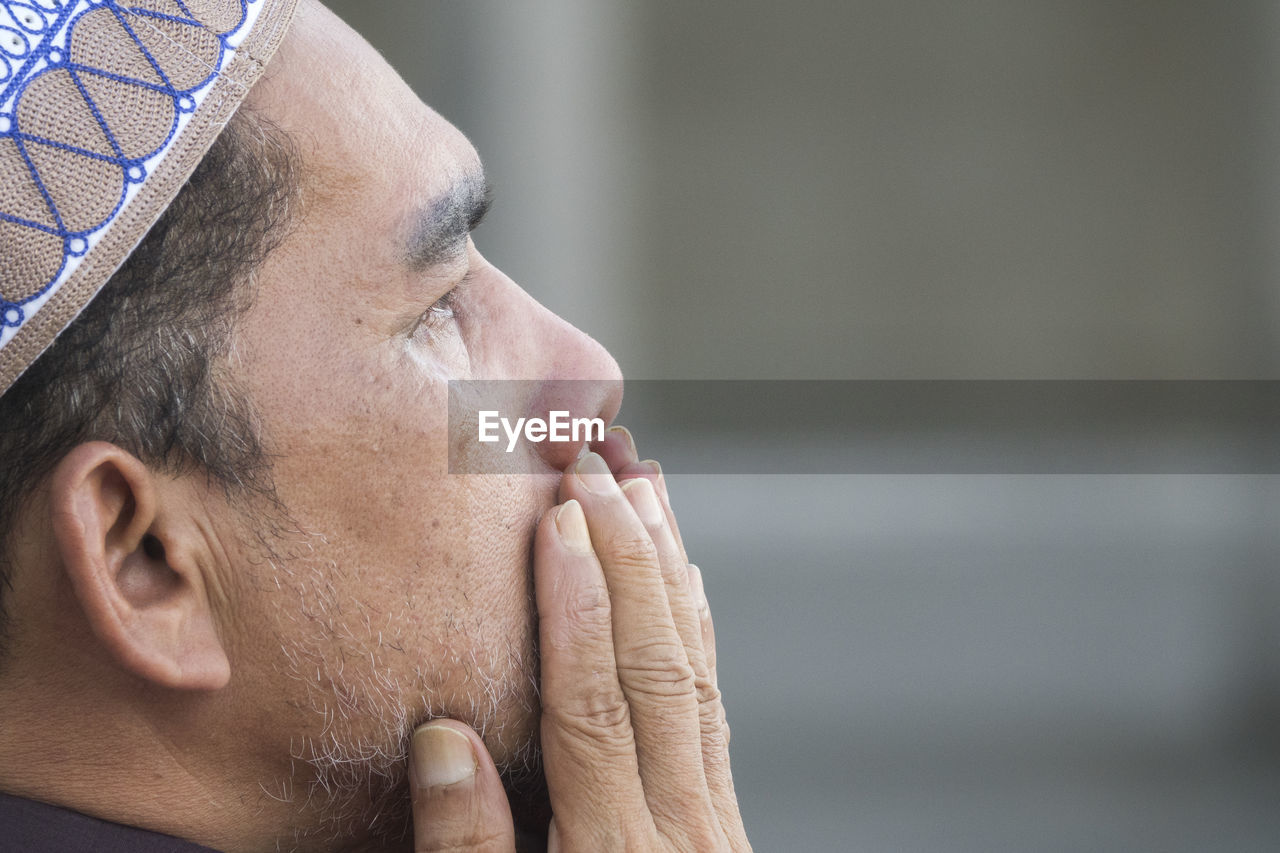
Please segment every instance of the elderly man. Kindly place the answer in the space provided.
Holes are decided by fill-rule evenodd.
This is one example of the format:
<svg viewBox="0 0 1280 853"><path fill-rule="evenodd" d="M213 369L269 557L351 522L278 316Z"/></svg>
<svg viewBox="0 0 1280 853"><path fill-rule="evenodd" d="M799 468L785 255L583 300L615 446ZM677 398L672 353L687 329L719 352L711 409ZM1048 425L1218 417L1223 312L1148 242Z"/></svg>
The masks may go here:
<svg viewBox="0 0 1280 853"><path fill-rule="evenodd" d="M469 237L488 198L478 156L459 132L415 98L376 52L313 0L125 0L0 0L0 420L3 644L0 662L0 850L511 850L526 835L559 850L746 850L730 773L710 622L698 570L688 564L657 463L640 462L628 433L616 428L590 449L565 443L526 446L535 474L449 474L448 385L451 379L525 379L527 413L546 412L555 379L599 379L571 401L574 414L611 420L619 405L617 365L597 343L542 308L481 257Z"/></svg>

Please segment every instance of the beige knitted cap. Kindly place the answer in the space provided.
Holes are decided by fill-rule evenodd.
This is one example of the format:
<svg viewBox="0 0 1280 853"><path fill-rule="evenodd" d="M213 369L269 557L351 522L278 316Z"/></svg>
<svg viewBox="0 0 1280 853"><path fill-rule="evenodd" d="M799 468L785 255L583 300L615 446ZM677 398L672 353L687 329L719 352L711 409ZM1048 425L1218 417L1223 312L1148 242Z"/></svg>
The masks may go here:
<svg viewBox="0 0 1280 853"><path fill-rule="evenodd" d="M4 392L77 316L125 260L182 187L262 71L287 29L297 0L0 0L0 393Z"/></svg>

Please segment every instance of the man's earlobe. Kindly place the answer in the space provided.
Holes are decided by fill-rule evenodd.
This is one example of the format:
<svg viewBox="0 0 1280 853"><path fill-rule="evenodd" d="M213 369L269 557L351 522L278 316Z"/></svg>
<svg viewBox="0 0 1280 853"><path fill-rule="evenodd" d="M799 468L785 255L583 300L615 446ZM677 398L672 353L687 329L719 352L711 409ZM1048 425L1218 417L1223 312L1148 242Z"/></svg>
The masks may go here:
<svg viewBox="0 0 1280 853"><path fill-rule="evenodd" d="M161 483L145 463L113 444L93 442L78 446L60 461L50 481L50 520L57 553L90 630L121 668L156 685L179 690L215 690L228 682L231 668L216 627L200 565L198 544L190 541L192 525L184 524L178 510L162 508Z"/></svg>

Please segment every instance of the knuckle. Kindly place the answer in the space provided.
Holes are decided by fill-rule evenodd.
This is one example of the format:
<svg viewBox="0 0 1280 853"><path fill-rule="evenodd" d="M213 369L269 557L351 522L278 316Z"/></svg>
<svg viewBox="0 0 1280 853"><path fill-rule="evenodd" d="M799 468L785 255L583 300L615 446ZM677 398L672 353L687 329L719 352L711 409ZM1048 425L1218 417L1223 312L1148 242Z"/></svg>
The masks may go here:
<svg viewBox="0 0 1280 853"><path fill-rule="evenodd" d="M718 751L727 751L730 738L730 729L724 707L716 690L715 698L708 701L699 701L699 719L703 742L710 749Z"/></svg>
<svg viewBox="0 0 1280 853"><path fill-rule="evenodd" d="M621 693L609 695L591 695L571 704L548 706L544 712L552 723L571 739L598 749L604 747L611 753L621 752L633 748L634 738L630 722L630 708Z"/></svg>
<svg viewBox="0 0 1280 853"><path fill-rule="evenodd" d="M647 836L645 819L633 809L619 808L609 811L605 817L586 825L567 822L558 828L561 850L608 851L624 851L628 853L653 850Z"/></svg>
<svg viewBox="0 0 1280 853"><path fill-rule="evenodd" d="M704 825L699 827L690 833L690 840L692 844L692 849L698 851L713 851L717 853L728 850L727 840L724 834L717 825L709 826Z"/></svg>
<svg viewBox="0 0 1280 853"><path fill-rule="evenodd" d="M560 651L571 649L581 644L584 638L610 637L612 632L611 606L607 589L600 585L592 584L576 588L568 594L562 609L562 619L551 625L546 638L553 648Z"/></svg>
<svg viewBox="0 0 1280 853"><path fill-rule="evenodd" d="M703 709L714 709L719 715L723 720L724 714L722 695L715 683L708 678L699 678L697 685L697 692L699 704Z"/></svg>
<svg viewBox="0 0 1280 853"><path fill-rule="evenodd" d="M691 652L689 658L694 677L694 690L699 702L710 701L711 697L710 691L715 690L715 683L704 656L700 652L696 654Z"/></svg>
<svg viewBox="0 0 1280 853"><path fill-rule="evenodd" d="M661 814L660 822L667 825L674 836L667 840L671 849L694 851L698 853L720 853L729 849L727 839L714 813L700 814L700 805L686 804L679 814L674 814L667 810L660 812L655 808L655 817Z"/></svg>
<svg viewBox="0 0 1280 853"><path fill-rule="evenodd" d="M721 694L714 684L699 685L698 694L698 716L708 724L712 724L723 727L729 724L724 714L724 704L721 700Z"/></svg>
<svg viewBox="0 0 1280 853"><path fill-rule="evenodd" d="M723 763L723 757L727 752L729 745L729 735L726 727L703 723L702 730L702 740L704 761L710 764L718 765Z"/></svg>
<svg viewBox="0 0 1280 853"><path fill-rule="evenodd" d="M420 845L415 847L415 853L482 853L487 850L496 853L504 849L505 841L504 833L477 826L461 837L452 838L424 846Z"/></svg>
<svg viewBox="0 0 1280 853"><path fill-rule="evenodd" d="M599 584L589 584L576 589L569 598L566 607L566 613L573 620L594 626L601 624L608 626L610 622L610 601L607 589Z"/></svg>
<svg viewBox="0 0 1280 853"><path fill-rule="evenodd" d="M628 853L651 853L657 846L653 837L652 822L652 817L647 814L643 816L635 816L628 819L625 824L625 835L620 849Z"/></svg>
<svg viewBox="0 0 1280 853"><path fill-rule="evenodd" d="M634 655L625 663L619 661L619 676L628 688L646 694L665 698L696 695L695 678L692 668L684 658L683 651L678 657L664 645L660 648L650 648Z"/></svg>
<svg viewBox="0 0 1280 853"><path fill-rule="evenodd" d="M630 759L635 751L635 743L633 733L629 730L613 730L591 726L587 721L578 718L566 725L562 724L562 741L567 748L568 753L578 756L578 762L583 765L592 762L607 763L621 759Z"/></svg>
<svg viewBox="0 0 1280 853"><path fill-rule="evenodd" d="M605 551L608 556L607 562L617 569L636 571L650 571L658 565L656 549L649 537L626 535L613 537L608 541Z"/></svg>
<svg viewBox="0 0 1280 853"><path fill-rule="evenodd" d="M663 580L667 586L682 589L688 588L689 583L687 570L686 566L677 562L669 562L660 565L660 569Z"/></svg>
<svg viewBox="0 0 1280 853"><path fill-rule="evenodd" d="M600 584L592 584L576 589L566 602L565 610L566 624L572 629L593 633L603 632L607 633L611 631L611 605L607 589Z"/></svg>

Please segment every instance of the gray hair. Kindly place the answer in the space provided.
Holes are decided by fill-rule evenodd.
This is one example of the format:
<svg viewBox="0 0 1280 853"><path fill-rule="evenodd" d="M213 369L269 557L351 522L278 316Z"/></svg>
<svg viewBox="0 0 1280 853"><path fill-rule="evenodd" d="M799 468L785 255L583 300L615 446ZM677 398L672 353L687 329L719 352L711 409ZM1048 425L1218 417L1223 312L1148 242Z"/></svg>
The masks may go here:
<svg viewBox="0 0 1280 853"><path fill-rule="evenodd" d="M24 501L74 446L93 440L109 441L168 474L202 470L230 496L273 493L269 459L252 405L228 380L224 364L234 325L253 301L253 274L286 233L298 195L300 166L288 136L261 117L243 108L233 118L174 202L84 312L0 399L0 655L9 625L3 594L13 568L10 538Z"/></svg>

